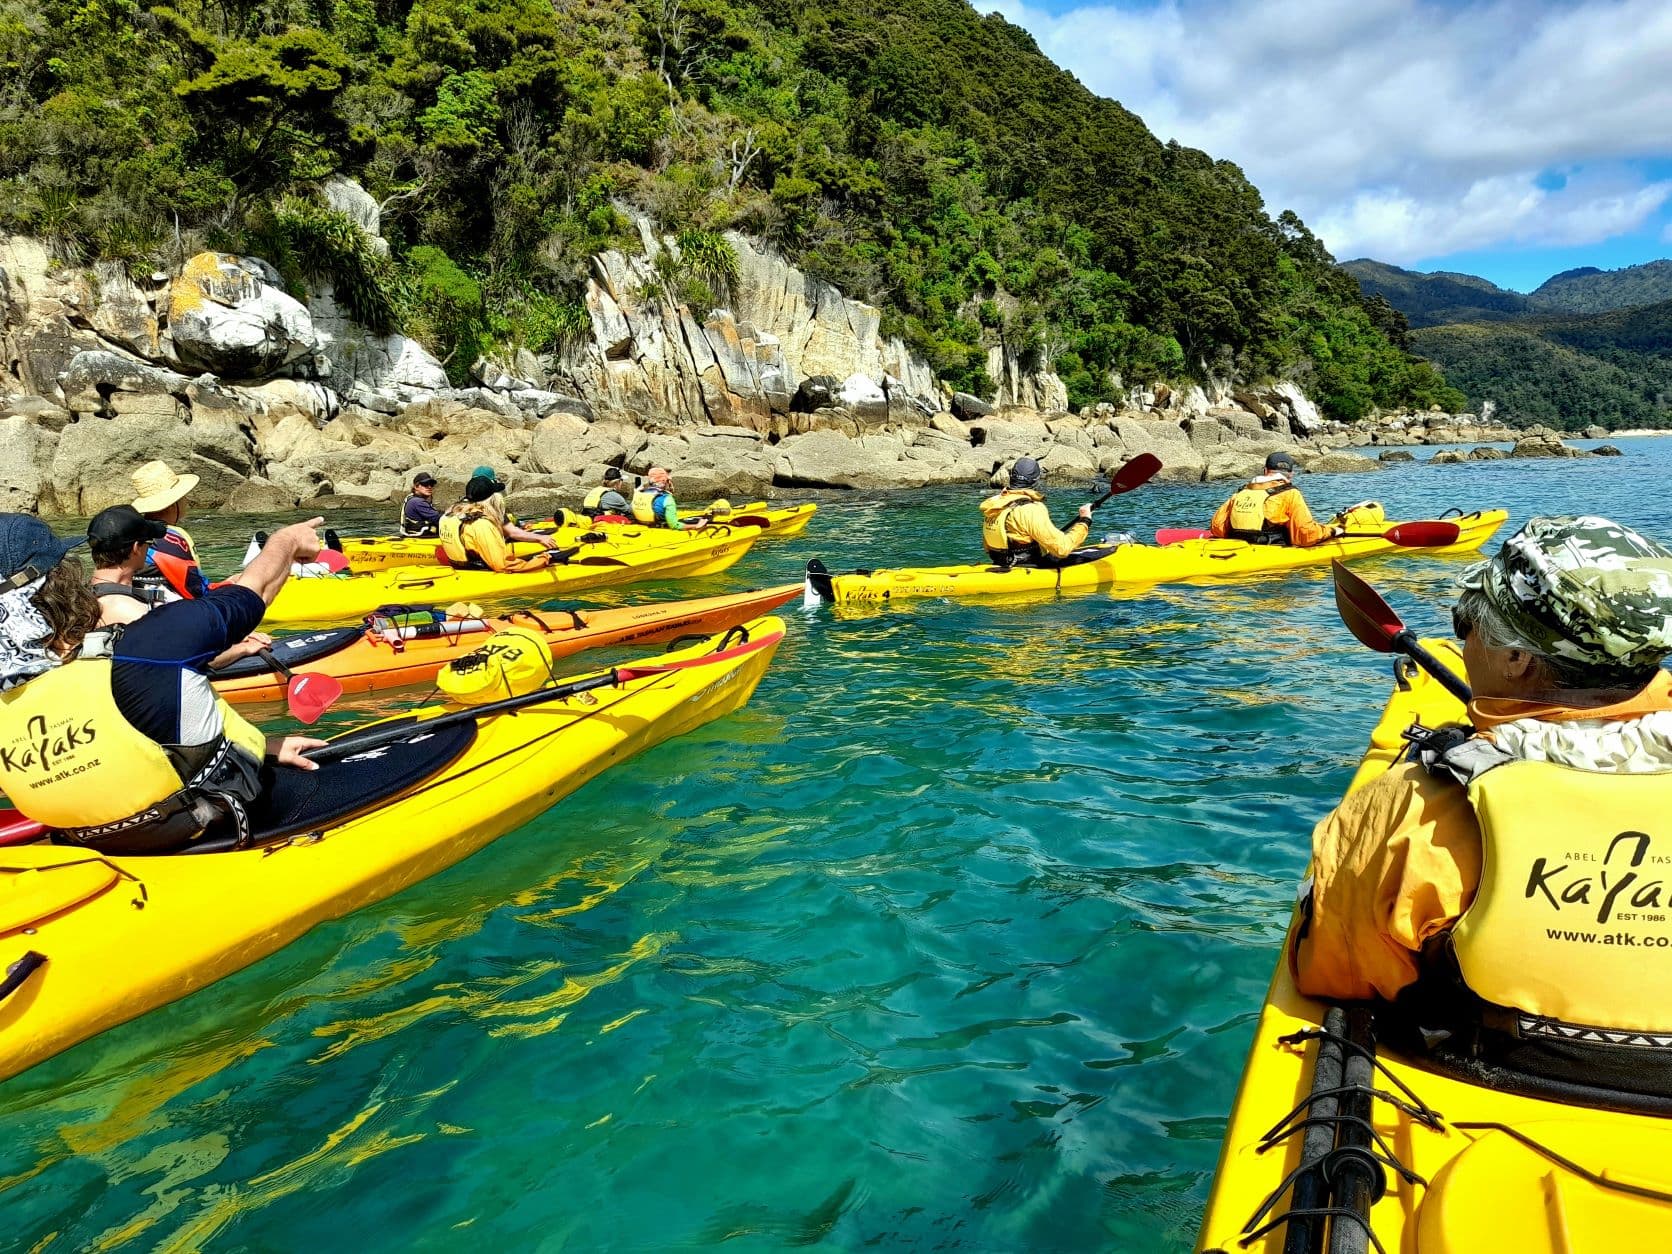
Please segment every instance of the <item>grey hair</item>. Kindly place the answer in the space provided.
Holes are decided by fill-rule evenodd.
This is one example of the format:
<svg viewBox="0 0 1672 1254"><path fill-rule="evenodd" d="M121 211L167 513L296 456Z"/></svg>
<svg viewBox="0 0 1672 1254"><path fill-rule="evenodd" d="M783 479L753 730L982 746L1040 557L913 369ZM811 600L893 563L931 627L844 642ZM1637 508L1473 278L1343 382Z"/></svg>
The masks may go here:
<svg viewBox="0 0 1672 1254"><path fill-rule="evenodd" d="M1470 623L1472 631L1480 633L1483 644L1493 649L1514 649L1529 654L1539 663L1553 688L1565 692L1608 692L1640 689L1652 679L1660 668L1658 663L1645 669L1628 670L1594 665L1550 653L1534 645L1515 629L1480 588L1467 588L1458 596L1457 607L1460 617Z"/></svg>

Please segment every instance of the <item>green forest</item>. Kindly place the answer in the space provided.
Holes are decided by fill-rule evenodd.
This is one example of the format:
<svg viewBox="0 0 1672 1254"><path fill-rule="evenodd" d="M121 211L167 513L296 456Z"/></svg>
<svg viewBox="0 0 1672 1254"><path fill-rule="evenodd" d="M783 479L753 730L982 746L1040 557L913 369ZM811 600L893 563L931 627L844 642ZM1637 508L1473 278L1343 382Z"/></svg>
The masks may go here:
<svg viewBox="0 0 1672 1254"><path fill-rule="evenodd" d="M582 294L590 256L605 247L638 248L626 212L643 212L682 246L661 277L667 295L702 311L724 302L737 260L722 232L734 229L771 243L798 265L885 310L885 331L899 334L955 386L990 395L984 346L998 341L1062 374L1076 407L1115 397L1120 383L1196 377L1295 378L1332 416L1354 419L1376 406L1462 406L1462 396L1404 347L1405 323L1386 302L1366 298L1292 212L1272 217L1237 166L1155 138L1137 117L1052 66L1025 32L956 0L383 0L0 0L0 228L42 235L69 264L109 258L148 269L205 246L266 256L294 287L327 276L362 322L416 334L457 372L494 344L554 350L587 330ZM379 200L392 255L381 257L352 223L325 207L316 183L336 171L354 176Z"/></svg>
<svg viewBox="0 0 1672 1254"><path fill-rule="evenodd" d="M1340 267L1360 281L1368 301L1385 300L1411 322L1410 346L1444 370L1446 379L1464 392L1472 409L1490 399L1508 419L1575 431L1596 424L1611 428L1672 426L1672 261L1657 261L1609 272L1585 268L1556 275L1529 296L1506 291L1476 276L1442 272L1423 274L1368 260L1354 260Z"/></svg>

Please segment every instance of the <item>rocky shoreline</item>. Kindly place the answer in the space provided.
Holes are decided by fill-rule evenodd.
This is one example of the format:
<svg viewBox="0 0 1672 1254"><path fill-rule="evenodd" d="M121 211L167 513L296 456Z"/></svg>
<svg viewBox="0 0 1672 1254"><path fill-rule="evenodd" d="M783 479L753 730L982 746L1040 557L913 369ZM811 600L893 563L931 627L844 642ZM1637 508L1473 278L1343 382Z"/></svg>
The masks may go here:
<svg viewBox="0 0 1672 1254"><path fill-rule="evenodd" d="M927 364L882 332L880 315L733 234L739 267L725 307L699 318L661 293L654 281L657 254L677 246L641 224L643 254L606 253L594 258L586 298L591 334L553 355L516 350L474 363L467 386L450 385L445 367L412 338L372 333L346 316L328 284L316 283L301 301L287 293L261 259L199 252L174 270L135 277L113 264L84 270L59 265L41 242L0 236L0 509L82 516L127 498L127 473L154 457L201 476L200 506L255 513L377 505L397 500L419 469L437 475L443 496L458 492L475 464L493 463L526 506L571 502L613 465L641 473L654 464L676 468L684 496L749 496L809 488L883 489L988 481L996 468L1027 454L1069 478L1101 476L1141 451L1161 457L1168 481L1244 478L1277 446L1314 472L1376 470L1379 461L1338 450L1380 444L1499 442L1524 434L1472 414L1403 414L1347 426L1327 422L1294 383L1133 388L1122 402L1069 413L1062 381L994 347L987 367L999 390L994 403L944 388ZM378 243L376 204L354 184L338 178L323 190Z"/></svg>

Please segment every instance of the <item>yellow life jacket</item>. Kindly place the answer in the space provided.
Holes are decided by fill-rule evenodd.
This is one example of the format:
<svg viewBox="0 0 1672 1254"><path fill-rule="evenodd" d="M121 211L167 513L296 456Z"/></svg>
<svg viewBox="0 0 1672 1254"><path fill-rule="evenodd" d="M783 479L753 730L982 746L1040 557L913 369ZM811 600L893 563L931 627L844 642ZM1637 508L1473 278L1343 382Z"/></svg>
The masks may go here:
<svg viewBox="0 0 1672 1254"><path fill-rule="evenodd" d="M1022 505L1042 500L1042 494L1032 489L1008 489L981 501L983 545L989 556L997 563L1008 563L1015 553L1032 551L1035 547L1030 542L1014 540L1008 532L1008 520L1012 511Z"/></svg>
<svg viewBox="0 0 1672 1254"><path fill-rule="evenodd" d="M645 525L666 526L661 514L662 500L668 495L666 490L647 485L640 485L634 492L631 498L631 510L633 518L638 522Z"/></svg>
<svg viewBox="0 0 1672 1254"><path fill-rule="evenodd" d="M1544 762L1514 761L1480 773L1467 787L1482 832L1483 866L1475 897L1452 931L1451 943L1464 984L1480 999L1521 1013L1520 1033L1598 1044L1622 1043L1581 1031L1672 1034L1672 1007L1664 1000L1672 983L1672 773L1602 774Z"/></svg>
<svg viewBox="0 0 1672 1254"><path fill-rule="evenodd" d="M189 753L207 763L215 760L214 745L173 752L142 733L121 714L111 690L111 660L102 657L77 659L0 694L0 787L22 814L48 827L93 836L89 829L124 828L162 817L188 790L190 772L182 755ZM265 736L217 697L226 741L259 764L265 751Z"/></svg>
<svg viewBox="0 0 1672 1254"><path fill-rule="evenodd" d="M1282 483L1269 487L1251 484L1232 495L1226 529L1230 537L1255 542L1280 537L1287 537L1287 526L1269 521L1265 507L1270 497L1293 488L1291 484Z"/></svg>
<svg viewBox="0 0 1672 1254"><path fill-rule="evenodd" d="M494 566L492 552L481 552L484 547L504 552L503 531L499 523L481 505L461 503L450 508L439 521L438 537L449 561L458 567L468 567L479 564L473 556ZM498 537L500 543L495 547L489 534L490 528L493 537ZM484 521L488 523L488 527L474 526Z"/></svg>
<svg viewBox="0 0 1672 1254"><path fill-rule="evenodd" d="M438 673L437 684L441 691L454 700L464 705L479 705L531 692L544 685L553 675L552 656L544 636L527 628L513 627L493 632L481 646L467 655L455 659Z"/></svg>

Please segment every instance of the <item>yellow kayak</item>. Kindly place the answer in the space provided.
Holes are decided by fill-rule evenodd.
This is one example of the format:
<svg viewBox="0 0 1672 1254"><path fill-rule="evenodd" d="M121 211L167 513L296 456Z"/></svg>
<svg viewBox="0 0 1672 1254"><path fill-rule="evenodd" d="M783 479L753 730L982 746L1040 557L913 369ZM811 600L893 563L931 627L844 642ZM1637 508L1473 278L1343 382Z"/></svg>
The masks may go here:
<svg viewBox="0 0 1672 1254"><path fill-rule="evenodd" d="M531 605L593 588L656 579L698 577L721 572L740 560L763 533L755 526L685 532L680 543L634 548L588 545L566 563L527 573L462 570L435 565L398 567L323 578L293 578L286 583L264 617L264 623L278 625L338 623L363 617L386 605L448 605L459 602L487 603L512 599Z"/></svg>
<svg viewBox="0 0 1672 1254"><path fill-rule="evenodd" d="M578 548L584 553L599 552L613 554L641 548L655 548L682 543L701 532L684 532L638 525L606 527L584 524L566 523L560 526L531 528L551 537L548 543L536 544L524 541L511 543L506 547L514 556L531 556L547 548ZM432 538L381 537L358 537L341 540L341 550L350 569L356 571L389 569L399 567L445 564L438 539Z"/></svg>
<svg viewBox="0 0 1672 1254"><path fill-rule="evenodd" d="M105 857L81 849L39 844L0 848L0 1080L105 1030L210 984L284 947L316 925L400 892L530 820L612 764L741 707L752 694L784 634L781 620L769 617L652 661L688 666L470 721L337 762L345 780L401 771L402 756L453 736L445 761L384 802L355 811L354 790L344 787L333 794L344 813L303 823L294 836L244 851L144 857Z"/></svg>
<svg viewBox="0 0 1672 1254"><path fill-rule="evenodd" d="M912 597L976 597L1081 590L1246 577L1397 552L1440 554L1469 552L1480 548L1508 518L1504 510L1487 510L1447 520L1459 526L1457 542L1446 546L1404 549L1379 535L1336 538L1309 548L1251 544L1237 540L1199 539L1166 545L1128 544L1084 551L1091 559L1056 568L978 565L888 569L831 575L820 563L809 563L808 584L822 599L839 603L877 603Z"/></svg>
<svg viewBox="0 0 1672 1254"><path fill-rule="evenodd" d="M1672 1118L1606 1110L1509 1093L1430 1070L1378 1043L1372 1087L1397 1095L1404 1107L1379 1098L1370 1103L1372 1126L1403 1170L1385 1169L1386 1192L1368 1211L1371 1229L1383 1250L1431 1254L1491 1251L1594 1251L1607 1254L1662 1248L1672 1230ZM1312 1090L1319 1040L1285 1043L1285 1036L1354 1021L1336 1008L1298 994L1282 956L1271 984L1229 1123L1199 1238L1198 1250L1280 1254L1294 1221L1276 1222L1294 1203L1291 1188L1267 1205L1302 1158L1303 1128L1288 1136L1270 1136ZM1401 665L1401 686L1393 692L1352 784L1354 791L1386 771L1405 747L1400 733L1418 718L1429 728L1465 719L1462 705L1430 677ZM1375 1249L1352 1220L1339 1220L1340 1249ZM1463 662L1454 642L1429 639L1424 645L1461 675ZM1250 1240L1250 1234L1275 1221L1276 1227Z"/></svg>

